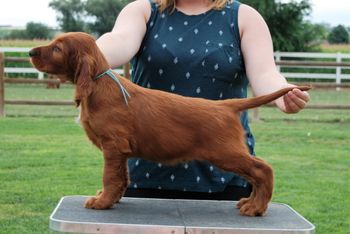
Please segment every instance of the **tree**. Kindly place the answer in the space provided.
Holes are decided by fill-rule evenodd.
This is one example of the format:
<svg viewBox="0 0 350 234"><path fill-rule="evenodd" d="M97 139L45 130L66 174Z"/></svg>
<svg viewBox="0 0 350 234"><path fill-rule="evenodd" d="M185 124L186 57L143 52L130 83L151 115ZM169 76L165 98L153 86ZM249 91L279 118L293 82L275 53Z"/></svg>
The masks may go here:
<svg viewBox="0 0 350 234"><path fill-rule="evenodd" d="M245 3L252 6L260 12L269 27L273 40L275 50L286 51L307 51L312 49L318 43L314 43L321 41L324 34L319 35L320 26L315 26L305 20L305 17L309 15L311 11L311 5L309 0L305 0L297 1L293 0L287 4L280 1L270 0L263 1L259 0L241 0Z"/></svg>
<svg viewBox="0 0 350 234"><path fill-rule="evenodd" d="M86 32L93 33L99 36L106 32L111 31L117 16L121 10L130 0L52 0L49 5L52 8L58 13L57 19L60 25L62 31L68 32L71 31L82 31Z"/></svg>
<svg viewBox="0 0 350 234"><path fill-rule="evenodd" d="M50 39L52 36L52 30L47 26L41 23L29 22L26 26L26 35L28 39Z"/></svg>
<svg viewBox="0 0 350 234"><path fill-rule="evenodd" d="M28 22L25 29L23 30L13 30L4 38L9 39L31 39L29 40L36 39L48 39L52 38L53 30L49 27L42 23Z"/></svg>
<svg viewBox="0 0 350 234"><path fill-rule="evenodd" d="M25 30L17 29L15 30L11 30L9 34L4 37L6 39L27 39L26 31Z"/></svg>
<svg viewBox="0 0 350 234"><path fill-rule="evenodd" d="M344 26L340 25L337 26L333 28L328 36L328 42L331 44L348 44L349 42L349 34L347 30Z"/></svg>
<svg viewBox="0 0 350 234"><path fill-rule="evenodd" d="M310 51L314 49L319 50L319 45L323 43L327 38L328 31L327 30L327 25L323 24L313 24L306 22L305 25L305 30L303 34L304 39L302 40L307 43L308 48L306 50Z"/></svg>
<svg viewBox="0 0 350 234"><path fill-rule="evenodd" d="M66 32L81 31L87 31L85 20L84 2L80 0L52 0L49 4L49 6L55 10L58 14L57 19L62 30Z"/></svg>
<svg viewBox="0 0 350 234"><path fill-rule="evenodd" d="M92 22L88 23L88 27L90 31L100 36L101 35L112 30L114 24L117 16L125 5L129 2L125 0L87 0L84 8L88 16L92 17Z"/></svg>

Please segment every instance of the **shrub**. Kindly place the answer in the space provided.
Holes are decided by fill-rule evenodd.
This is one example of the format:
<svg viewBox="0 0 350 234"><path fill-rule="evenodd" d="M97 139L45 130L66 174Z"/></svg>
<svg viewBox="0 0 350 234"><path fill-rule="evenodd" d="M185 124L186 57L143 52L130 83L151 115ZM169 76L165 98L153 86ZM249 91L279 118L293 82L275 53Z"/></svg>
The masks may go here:
<svg viewBox="0 0 350 234"><path fill-rule="evenodd" d="M335 27L334 27L328 36L328 42L331 44L348 44L349 42L349 34L347 30L344 26L340 25L339 25Z"/></svg>

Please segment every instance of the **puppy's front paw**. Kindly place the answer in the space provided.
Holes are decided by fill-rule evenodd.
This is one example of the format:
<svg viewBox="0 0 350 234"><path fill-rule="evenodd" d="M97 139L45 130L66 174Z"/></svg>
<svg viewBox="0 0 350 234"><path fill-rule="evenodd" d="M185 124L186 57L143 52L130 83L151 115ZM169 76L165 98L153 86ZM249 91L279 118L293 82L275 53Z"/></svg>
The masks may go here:
<svg viewBox="0 0 350 234"><path fill-rule="evenodd" d="M84 208L95 209L108 209L112 207L113 205L113 203L107 202L102 200L100 196L98 197L92 197L87 199L84 206L86 207Z"/></svg>

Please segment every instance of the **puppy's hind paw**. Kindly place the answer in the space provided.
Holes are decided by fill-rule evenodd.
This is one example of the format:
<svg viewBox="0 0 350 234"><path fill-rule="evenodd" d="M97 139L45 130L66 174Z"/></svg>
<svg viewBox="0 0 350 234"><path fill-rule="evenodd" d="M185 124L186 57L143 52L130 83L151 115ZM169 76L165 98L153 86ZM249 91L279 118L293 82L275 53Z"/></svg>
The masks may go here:
<svg viewBox="0 0 350 234"><path fill-rule="evenodd" d="M236 208L239 209L243 206L248 202L250 201L250 198L241 198L237 204L236 203Z"/></svg>
<svg viewBox="0 0 350 234"><path fill-rule="evenodd" d="M97 190L96 195L96 197L98 197L104 192L101 190Z"/></svg>
<svg viewBox="0 0 350 234"><path fill-rule="evenodd" d="M258 208L253 204L251 202L247 202L247 203L243 205L240 209L240 213L241 215L254 217L255 216L264 216L266 212L266 208Z"/></svg>

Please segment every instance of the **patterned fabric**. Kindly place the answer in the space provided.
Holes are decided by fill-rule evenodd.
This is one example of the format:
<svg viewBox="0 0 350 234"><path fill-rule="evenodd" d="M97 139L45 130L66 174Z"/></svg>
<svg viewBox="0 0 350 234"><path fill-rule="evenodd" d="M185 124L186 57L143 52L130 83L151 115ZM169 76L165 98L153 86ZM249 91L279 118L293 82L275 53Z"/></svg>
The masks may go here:
<svg viewBox="0 0 350 234"><path fill-rule="evenodd" d="M155 3L151 2L152 12L147 25L147 31L139 52L132 60L133 71L132 76L134 83L144 87L166 91L192 97L199 97L216 100L234 98L243 98L247 96L247 80L240 45L240 39L237 21L239 2L234 1L221 10L210 10L200 15L187 15L177 10L172 13L160 13ZM195 161L170 167L140 159L136 156L128 162L131 178L130 188L152 188L201 192L222 192L227 185L246 186L247 184L243 179L232 173L224 172L206 162ZM241 114L241 121L246 131L247 144L253 155L254 139L249 130L247 112Z"/></svg>

